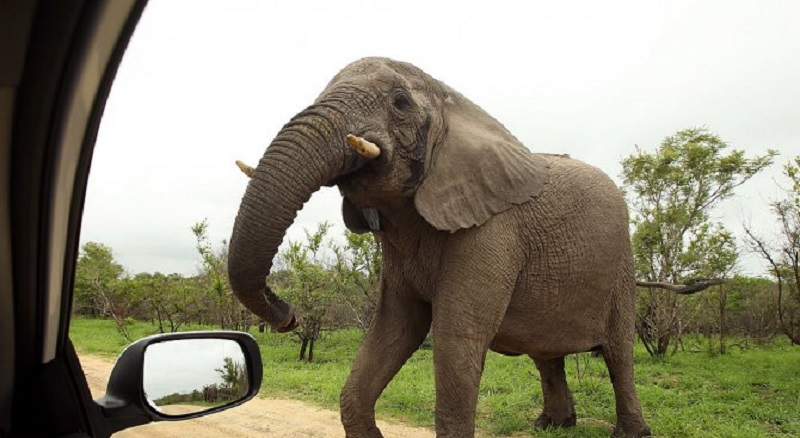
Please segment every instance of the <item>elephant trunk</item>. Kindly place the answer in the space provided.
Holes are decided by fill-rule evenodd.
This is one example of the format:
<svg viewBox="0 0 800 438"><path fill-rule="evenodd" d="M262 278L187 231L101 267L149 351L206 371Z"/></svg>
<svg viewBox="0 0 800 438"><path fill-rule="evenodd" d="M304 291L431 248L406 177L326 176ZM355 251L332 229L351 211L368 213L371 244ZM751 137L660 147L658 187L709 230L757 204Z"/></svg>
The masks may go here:
<svg viewBox="0 0 800 438"><path fill-rule="evenodd" d="M283 127L266 151L255 170L241 202L230 239L228 269L231 288L242 304L257 315L265 319L276 331L283 332L293 329L297 324L293 309L267 286L266 278L270 272L273 260L287 230L303 205L322 185L329 184L336 178L356 169L364 160L356 156L345 143L344 122L336 120L331 111L324 111L311 107L299 114Z"/></svg>

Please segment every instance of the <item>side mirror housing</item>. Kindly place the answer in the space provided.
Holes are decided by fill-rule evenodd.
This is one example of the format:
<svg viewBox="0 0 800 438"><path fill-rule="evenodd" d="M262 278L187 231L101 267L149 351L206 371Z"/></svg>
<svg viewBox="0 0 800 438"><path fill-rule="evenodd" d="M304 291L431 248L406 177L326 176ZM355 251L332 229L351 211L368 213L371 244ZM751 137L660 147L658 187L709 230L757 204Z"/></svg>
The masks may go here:
<svg viewBox="0 0 800 438"><path fill-rule="evenodd" d="M245 332L229 331L198 331L161 334L142 339L128 346L119 357L111 373L105 395L95 401L107 422L110 433L155 421L171 421L195 418L230 408L248 401L258 393L262 379L262 364L258 344L252 336Z"/></svg>

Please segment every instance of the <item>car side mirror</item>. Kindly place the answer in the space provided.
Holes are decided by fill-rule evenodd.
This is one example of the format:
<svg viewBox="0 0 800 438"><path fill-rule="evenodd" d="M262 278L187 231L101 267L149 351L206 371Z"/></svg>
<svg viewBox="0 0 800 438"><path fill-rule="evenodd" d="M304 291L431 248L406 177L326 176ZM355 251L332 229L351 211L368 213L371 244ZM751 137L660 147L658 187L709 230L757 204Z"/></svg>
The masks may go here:
<svg viewBox="0 0 800 438"><path fill-rule="evenodd" d="M110 433L154 421L172 421L194 418L227 409L245 402L257 394L260 388L262 377L262 365L258 344L249 333L230 331L203 331L160 334L142 339L128 346L119 357L111 373L105 395L95 400L107 422Z"/></svg>

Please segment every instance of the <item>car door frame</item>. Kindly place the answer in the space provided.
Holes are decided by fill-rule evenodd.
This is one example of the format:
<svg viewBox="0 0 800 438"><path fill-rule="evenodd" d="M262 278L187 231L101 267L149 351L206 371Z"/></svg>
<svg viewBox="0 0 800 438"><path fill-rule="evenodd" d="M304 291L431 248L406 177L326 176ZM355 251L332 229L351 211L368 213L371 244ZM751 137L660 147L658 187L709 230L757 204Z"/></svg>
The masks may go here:
<svg viewBox="0 0 800 438"><path fill-rule="evenodd" d="M147 2L141 0L58 1L38 1L33 8L25 46L24 63L18 84L14 84L8 175L8 232L10 236L10 259L2 262L11 265L12 305L0 310L0 318L9 320L12 333L4 338L3 350L10 352L11 359L3 365L12 366L10 388L1 388L0 429L13 435L37 435L54 436L78 433L99 437L110 436L98 407L93 401L78 359L68 337L74 269L77 260L82 212L94 144L107 97L125 50ZM40 412L41 416L31 423L22 420L31 412Z"/></svg>

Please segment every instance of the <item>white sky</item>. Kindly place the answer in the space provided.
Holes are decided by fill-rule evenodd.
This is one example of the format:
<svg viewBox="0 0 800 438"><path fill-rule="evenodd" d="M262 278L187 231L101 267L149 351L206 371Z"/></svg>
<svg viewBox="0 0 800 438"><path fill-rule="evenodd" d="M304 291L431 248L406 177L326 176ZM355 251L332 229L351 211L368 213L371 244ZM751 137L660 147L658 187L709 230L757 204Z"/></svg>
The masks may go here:
<svg viewBox="0 0 800 438"><path fill-rule="evenodd" d="M735 148L754 156L772 148L781 152L775 165L740 188L738 196L719 209L719 218L738 236L744 219L769 230L772 222L766 202L778 195L775 184L783 164L800 150L800 1L545 2L471 1L237 1L151 0L136 30L117 75L101 125L90 176L81 241L100 241L113 247L117 258L131 272L195 273L200 261L190 227L207 216L213 243L228 238L248 179L233 165L237 158L254 165L285 121L310 104L336 72L349 63L364 56L386 56L412 63L458 90L492 114L534 151L564 153L602 168L620 183L621 161L637 144L651 151L667 136L681 129L705 125ZM338 190L330 187L312 196L289 231L289 238L298 239L321 220L332 221L335 235L343 231ZM745 272L758 273L761 265L750 255L741 262Z"/></svg>

